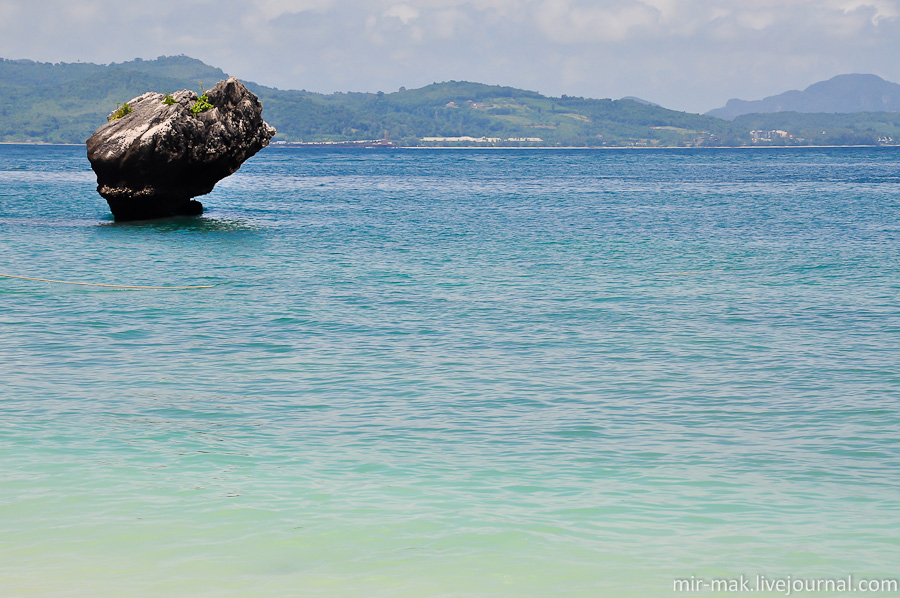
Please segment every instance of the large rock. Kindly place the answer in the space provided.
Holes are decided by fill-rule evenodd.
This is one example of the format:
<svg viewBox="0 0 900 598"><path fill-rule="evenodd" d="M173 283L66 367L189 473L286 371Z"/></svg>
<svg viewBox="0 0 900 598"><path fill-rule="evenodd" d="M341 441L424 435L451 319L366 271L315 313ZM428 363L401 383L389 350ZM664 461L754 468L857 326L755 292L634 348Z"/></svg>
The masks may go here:
<svg viewBox="0 0 900 598"><path fill-rule="evenodd" d="M191 198L209 193L218 181L236 171L245 160L267 145L276 130L262 120L262 106L257 97L233 77L215 85L206 95L212 107L196 114L190 109L199 101L196 92L185 90L174 93L167 104L164 94L149 92L127 102L132 111L118 118L112 117L87 140L88 158L97 176L99 193L106 199L116 220L143 219L202 213L202 204Z"/></svg>

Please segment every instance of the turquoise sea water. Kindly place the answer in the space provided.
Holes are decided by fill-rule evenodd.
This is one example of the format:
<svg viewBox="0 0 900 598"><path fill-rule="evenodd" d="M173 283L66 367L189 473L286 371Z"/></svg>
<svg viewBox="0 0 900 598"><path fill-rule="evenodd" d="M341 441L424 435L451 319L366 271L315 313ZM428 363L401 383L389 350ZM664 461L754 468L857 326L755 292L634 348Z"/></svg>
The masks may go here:
<svg viewBox="0 0 900 598"><path fill-rule="evenodd" d="M0 146L0 273L92 283L159 286L220 285L207 290L123 290L0 278L0 596L621 597L725 594L673 592L673 579L691 577L900 578L900 150L864 149L605 151L313 151L267 148L203 199L208 211L202 218L114 224L80 147Z"/></svg>

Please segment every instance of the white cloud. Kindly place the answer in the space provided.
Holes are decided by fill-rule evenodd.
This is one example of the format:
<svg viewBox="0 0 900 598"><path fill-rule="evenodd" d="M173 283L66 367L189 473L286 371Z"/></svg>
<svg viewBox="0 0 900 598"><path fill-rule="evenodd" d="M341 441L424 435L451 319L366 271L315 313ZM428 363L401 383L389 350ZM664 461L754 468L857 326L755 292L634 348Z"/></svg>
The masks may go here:
<svg viewBox="0 0 900 598"><path fill-rule="evenodd" d="M540 29L551 40L561 43L609 42L622 40L628 37L636 28L648 28L657 25L660 11L641 2L618 2L599 5L585 2L573 2L569 0L544 0L534 13Z"/></svg>
<svg viewBox="0 0 900 598"><path fill-rule="evenodd" d="M44 0L38 12L23 0L0 0L0 57L44 60L110 62L184 52L239 76L283 88L304 88L318 91L395 89L451 79L465 79L531 88L550 93L598 97L636 95L676 108L704 110L721 104L730 97L756 98L807 85L842 72L872 72L900 82L900 0L207 0L157 0L147 3L112 0Z"/></svg>
<svg viewBox="0 0 900 598"><path fill-rule="evenodd" d="M435 32L438 37L444 39L452 39L459 31L471 26L472 22L464 12L453 8L438 11L435 16Z"/></svg>
<svg viewBox="0 0 900 598"><path fill-rule="evenodd" d="M333 0L252 0L249 6L258 10L265 20L270 21L285 15L314 11L323 12L328 10L333 4Z"/></svg>
<svg viewBox="0 0 900 598"><path fill-rule="evenodd" d="M420 16L419 10L407 4L392 5L384 14L387 17L393 17L399 19L404 25L408 25L412 21L416 19Z"/></svg>
<svg viewBox="0 0 900 598"><path fill-rule="evenodd" d="M872 11L871 21L876 24L883 19L894 19L900 16L900 2L893 0L880 0L858 1L837 0L834 2L830 3L831 7L839 9L846 13L869 9Z"/></svg>
<svg viewBox="0 0 900 598"><path fill-rule="evenodd" d="M741 28L759 31L772 27L777 22L774 13L770 10L744 10L736 13L735 17L736 21Z"/></svg>

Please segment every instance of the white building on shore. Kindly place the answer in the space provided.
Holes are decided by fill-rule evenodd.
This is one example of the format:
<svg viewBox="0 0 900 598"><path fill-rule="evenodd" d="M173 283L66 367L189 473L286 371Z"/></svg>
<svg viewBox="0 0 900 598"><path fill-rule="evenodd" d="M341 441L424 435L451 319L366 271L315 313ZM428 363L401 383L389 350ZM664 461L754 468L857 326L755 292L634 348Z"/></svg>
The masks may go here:
<svg viewBox="0 0 900 598"><path fill-rule="evenodd" d="M498 143L502 140L498 138L479 137L479 138L468 136L463 136L459 137L423 137L422 142L459 142L482 143Z"/></svg>

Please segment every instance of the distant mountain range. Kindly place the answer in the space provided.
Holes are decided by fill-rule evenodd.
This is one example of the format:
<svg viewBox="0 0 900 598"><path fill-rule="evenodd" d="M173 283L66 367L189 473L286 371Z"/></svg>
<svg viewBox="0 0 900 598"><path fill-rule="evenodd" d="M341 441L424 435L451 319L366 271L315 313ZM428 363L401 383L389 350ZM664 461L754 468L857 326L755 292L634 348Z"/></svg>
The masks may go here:
<svg viewBox="0 0 900 598"><path fill-rule="evenodd" d="M794 111L722 117L673 111L637 98L596 99L568 96L548 97L532 91L467 82L451 81L390 93L315 93L302 90L283 90L243 81L263 102L265 119L279 130L273 143L400 145L411 146L675 147L769 145L894 145L900 138L900 111L889 92L896 86L873 76L855 76L834 79L793 94L842 97L840 90L856 90L842 107L864 108L878 104L879 111L851 114L821 114L823 104L815 104L819 114L799 114L803 106L789 104ZM168 92L212 86L228 75L220 69L183 55L102 65L86 63L49 63L0 59L0 142L82 143L117 106L147 91ZM861 101L860 89L876 90Z"/></svg>
<svg viewBox="0 0 900 598"><path fill-rule="evenodd" d="M836 76L831 79L811 85L802 91L793 90L759 100L749 101L734 99L729 100L724 107L708 111L706 115L732 120L741 115L785 112L818 113L900 112L900 85L885 80L875 75L867 74L849 74Z"/></svg>

